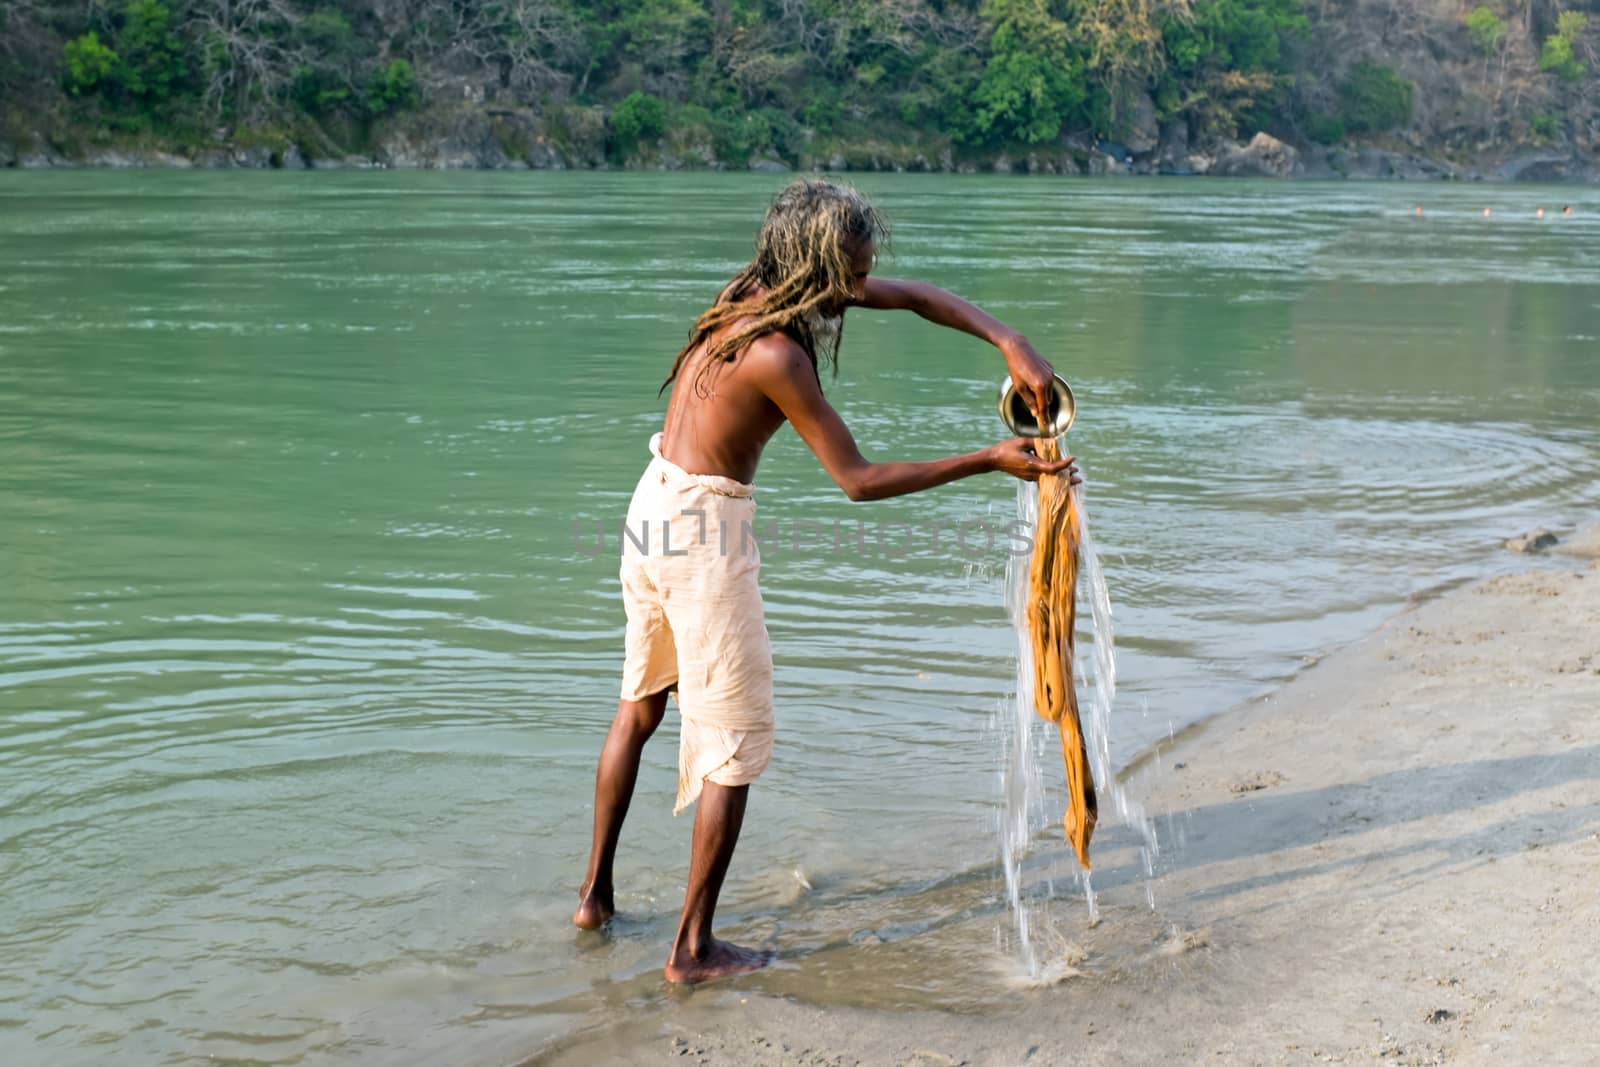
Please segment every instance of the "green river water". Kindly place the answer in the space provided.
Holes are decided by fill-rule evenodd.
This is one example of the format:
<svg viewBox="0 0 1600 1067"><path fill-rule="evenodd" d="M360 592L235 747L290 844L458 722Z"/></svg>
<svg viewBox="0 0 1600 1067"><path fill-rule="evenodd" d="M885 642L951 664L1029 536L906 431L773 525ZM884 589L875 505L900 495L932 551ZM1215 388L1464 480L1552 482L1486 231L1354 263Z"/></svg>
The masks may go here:
<svg viewBox="0 0 1600 1067"><path fill-rule="evenodd" d="M613 1009L648 1010L666 999L659 972L683 890L690 820L674 819L676 716L648 750L618 869L620 920L611 938L575 937L568 922L587 851L593 764L616 701L622 634L615 533L663 408L656 391L693 317L743 261L777 177L751 175L0 173L0 985L0 1063L490 1062L529 1053ZM1122 763L1186 725L1272 687L1322 650L1363 634L1413 594L1515 564L1497 542L1532 525L1588 521L1600 496L1600 191L1543 188L868 175L896 236L878 272L944 284L1026 332L1078 392L1077 454L1116 612L1120 682L1112 749ZM972 1007L1004 993L995 720L1014 683L1014 642L1003 607L1004 526L1016 512L1014 484L994 475L897 501L851 505L789 430L774 441L758 478L768 622L777 655L778 753L753 798L721 913L730 934L773 945L783 961L747 987L829 1004ZM998 353L904 313L851 312L832 397L871 458L929 458L997 440ZM1136 908L1146 889L1127 834L1107 826L1096 887ZM978 978L939 963L975 945L995 960ZM1041 848L1065 849L1047 823Z"/></svg>

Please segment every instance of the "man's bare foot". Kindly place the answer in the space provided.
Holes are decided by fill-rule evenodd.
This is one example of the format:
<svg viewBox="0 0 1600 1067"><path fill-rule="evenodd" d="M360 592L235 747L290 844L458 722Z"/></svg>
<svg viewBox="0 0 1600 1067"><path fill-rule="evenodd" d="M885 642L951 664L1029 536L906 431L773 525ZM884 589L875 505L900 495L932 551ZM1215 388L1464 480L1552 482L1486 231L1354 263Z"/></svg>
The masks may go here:
<svg viewBox="0 0 1600 1067"><path fill-rule="evenodd" d="M692 983L755 971L771 963L772 953L765 951L745 948L712 938L707 949L696 959L685 949L675 949L664 968L666 979L676 983Z"/></svg>
<svg viewBox="0 0 1600 1067"><path fill-rule="evenodd" d="M582 892L579 906L573 916L573 924L582 930L599 930L614 917L615 912L611 892L601 893L591 889Z"/></svg>

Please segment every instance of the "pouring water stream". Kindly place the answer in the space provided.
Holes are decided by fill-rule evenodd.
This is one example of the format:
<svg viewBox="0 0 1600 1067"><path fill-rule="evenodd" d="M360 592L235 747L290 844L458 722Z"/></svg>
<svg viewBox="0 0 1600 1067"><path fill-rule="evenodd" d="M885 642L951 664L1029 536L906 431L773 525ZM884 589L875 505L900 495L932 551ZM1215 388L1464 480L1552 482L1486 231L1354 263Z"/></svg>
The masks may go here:
<svg viewBox="0 0 1600 1067"><path fill-rule="evenodd" d="M1041 947L1067 941L1053 929L1046 904L1055 894L1054 880L1047 874L1040 885L1025 888L1023 868L1041 828L1054 826L1057 836L1052 847L1071 849L1059 838L1059 800L1048 799L1043 771L1046 747L1056 744L1056 732L1035 715L1032 696L1033 669L1026 611L1030 553L1011 554L1006 565L1006 603L1016 637L1018 651L1015 693L995 715L1003 752L999 773L1002 804L999 839L1008 911L1015 950L1028 979L1039 979L1060 964L1041 960ZM1090 532L1082 485L1071 489L1081 525L1079 584L1080 605L1087 599L1088 612L1080 612L1074 660L1075 679L1080 693L1087 691L1088 699L1080 701L1081 723L1099 798L1103 832L1111 814L1140 835L1147 903L1154 908L1152 877L1159 846L1150 820L1113 774L1110 749L1110 718L1116 691L1115 641L1109 592ZM1019 483L1017 517L1026 530L1037 532L1038 489L1030 483ZM1084 892L1091 924L1098 919L1098 910L1089 871L1077 872ZM1059 766L1059 755L1051 752L1048 760Z"/></svg>

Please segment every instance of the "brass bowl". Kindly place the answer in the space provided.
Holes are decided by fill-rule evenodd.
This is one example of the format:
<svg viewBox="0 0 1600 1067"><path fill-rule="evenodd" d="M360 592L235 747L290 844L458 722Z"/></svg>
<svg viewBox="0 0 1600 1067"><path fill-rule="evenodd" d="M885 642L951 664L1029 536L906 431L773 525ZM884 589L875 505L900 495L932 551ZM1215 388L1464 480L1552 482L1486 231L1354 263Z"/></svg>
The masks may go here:
<svg viewBox="0 0 1600 1067"><path fill-rule="evenodd" d="M1048 409L1046 424L1042 429L1022 397L1016 390L1009 376L1001 383L998 406L1000 417L1014 436L1030 438L1057 437L1067 432L1075 418L1075 400L1071 389L1059 374L1054 376L1054 394Z"/></svg>

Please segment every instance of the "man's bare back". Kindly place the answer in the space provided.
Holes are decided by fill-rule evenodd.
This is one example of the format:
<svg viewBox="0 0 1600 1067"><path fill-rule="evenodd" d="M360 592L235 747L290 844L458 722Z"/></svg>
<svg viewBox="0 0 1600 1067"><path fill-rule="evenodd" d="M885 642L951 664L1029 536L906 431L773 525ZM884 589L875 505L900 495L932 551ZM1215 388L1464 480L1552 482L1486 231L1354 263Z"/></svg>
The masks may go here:
<svg viewBox="0 0 1600 1067"><path fill-rule="evenodd" d="M752 483L765 445L784 423L786 417L761 386L766 338L760 339L746 353L761 349L754 359L744 358L716 368L705 368L706 344L689 357L673 386L664 423L662 453L666 459L693 473L722 475L745 483Z"/></svg>

